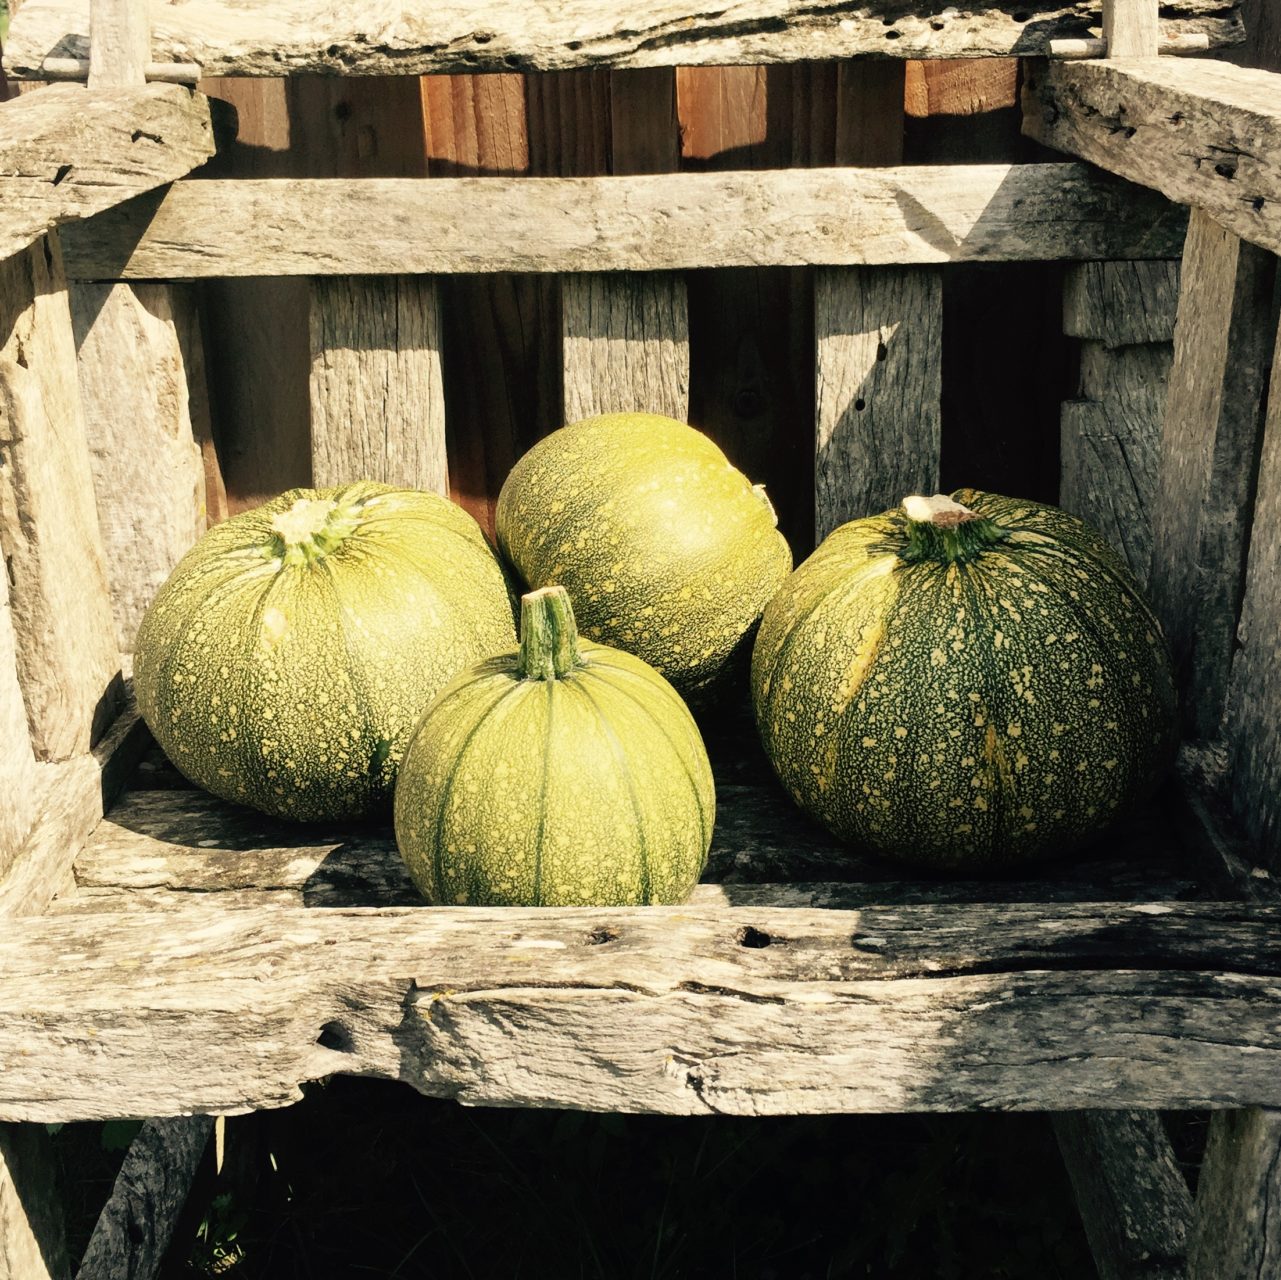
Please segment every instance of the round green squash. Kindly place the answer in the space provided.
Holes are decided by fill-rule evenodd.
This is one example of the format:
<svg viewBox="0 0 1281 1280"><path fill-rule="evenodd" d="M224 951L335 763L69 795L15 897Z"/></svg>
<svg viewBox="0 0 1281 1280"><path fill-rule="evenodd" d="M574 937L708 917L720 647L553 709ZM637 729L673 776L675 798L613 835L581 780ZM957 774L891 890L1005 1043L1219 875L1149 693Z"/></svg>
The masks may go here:
<svg viewBox="0 0 1281 1280"><path fill-rule="evenodd" d="M569 590L584 634L644 659L687 695L708 684L720 671L792 568L791 554L763 488L752 485L709 438L683 423L656 414L618 413L587 419L551 433L522 457L503 485L495 512L499 546L532 589L559 583Z"/></svg>
<svg viewBox="0 0 1281 1280"><path fill-rule="evenodd" d="M776 772L796 803L842 838L869 851L942 868L994 867L1059 852L1084 841L1153 787L1177 743L1176 700L1170 658L1157 621L1124 563L1095 531L1057 508L967 489L945 496L907 498L902 507L838 527L791 577L765 612L753 651L752 688L758 729Z"/></svg>
<svg viewBox="0 0 1281 1280"><path fill-rule="evenodd" d="M579 641L567 592L554 586L523 597L520 650L484 661L451 682L434 701L413 733L395 789L396 839L412 878L429 901L439 904L548 906L677 904L688 896L706 864L715 815L715 792L707 755L692 716L670 684L638 658L616 649Z"/></svg>
<svg viewBox="0 0 1281 1280"><path fill-rule="evenodd" d="M408 733L432 697L458 670L515 642L512 600L502 568L476 522L452 503L432 494L365 481L322 491L298 489L211 528L177 565L144 616L136 642L134 677L140 711L162 748L184 775L218 795L287 819L349 819L387 806Z"/></svg>

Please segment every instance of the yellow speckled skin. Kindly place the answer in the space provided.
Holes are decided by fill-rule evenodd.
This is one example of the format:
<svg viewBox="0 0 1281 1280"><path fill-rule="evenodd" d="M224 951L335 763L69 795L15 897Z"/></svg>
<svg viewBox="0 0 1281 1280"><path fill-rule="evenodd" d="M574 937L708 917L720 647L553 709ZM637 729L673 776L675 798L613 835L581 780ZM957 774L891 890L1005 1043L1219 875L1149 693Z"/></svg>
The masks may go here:
<svg viewBox="0 0 1281 1280"><path fill-rule="evenodd" d="M375 811L389 803L395 772L411 728L431 698L454 674L482 657L511 647L515 633L511 596L496 557L471 517L438 495L362 482L329 491L296 490L212 528L179 563L144 617L135 652L135 683L140 710L159 743L179 769L208 791L282 817L303 820L348 818ZM272 522L300 501L330 498L353 523L350 533L315 563L289 563Z"/></svg>
<svg viewBox="0 0 1281 1280"><path fill-rule="evenodd" d="M398 845L414 880L429 901L439 904L555 906L676 904L687 898L706 864L715 815L714 783L702 739L687 709L671 686L643 662L614 648L582 643L584 665L565 678L520 679L515 653L483 662L452 682L431 705L410 741L395 792L395 823Z"/></svg>
<svg viewBox="0 0 1281 1280"><path fill-rule="evenodd" d="M688 695L713 679L791 570L792 558L768 501L704 434L660 414L604 414L560 429L535 445L514 467L500 493L495 517L500 547L532 589L558 583L569 590L583 634L641 657Z"/></svg>
<svg viewBox="0 0 1281 1280"><path fill-rule="evenodd" d="M1126 566L1097 533L1057 508L961 489L952 496L1009 535L963 563L906 560L909 521L901 508L843 525L794 573L764 614L753 652L752 683L757 725L776 772L797 803L846 840L865 849L941 868L993 867L1059 852L1085 840L1152 787L1171 758L1177 740L1176 697L1168 652L1156 620Z"/></svg>

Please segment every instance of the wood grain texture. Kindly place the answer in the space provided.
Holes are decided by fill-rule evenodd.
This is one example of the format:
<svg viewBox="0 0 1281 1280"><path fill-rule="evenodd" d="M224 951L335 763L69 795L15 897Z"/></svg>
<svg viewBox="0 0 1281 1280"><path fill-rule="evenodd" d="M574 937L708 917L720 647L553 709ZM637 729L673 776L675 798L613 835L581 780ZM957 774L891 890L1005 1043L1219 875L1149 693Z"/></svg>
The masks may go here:
<svg viewBox="0 0 1281 1280"><path fill-rule="evenodd" d="M1041 143L1075 155L1212 215L1228 230L1275 253L1281 252L1281 82L1275 74L1232 66L1215 60L1161 58L1137 61L1055 62L1032 64L1024 92L1024 131Z"/></svg>
<svg viewBox="0 0 1281 1280"><path fill-rule="evenodd" d="M684 0L654 0L642 8L587 2L568 9L549 4L512 7L461 0L429 6L404 5L391 12L368 6L318 14L306 0L275 0L236 5L218 0L197 0L179 7L154 6L152 55L157 61L198 63L209 76L266 76L307 74L384 75L700 64L720 65L844 58L865 53L906 59L1045 54L1050 38L1082 36L1097 19L1097 8L1084 0L1019 6L996 0L963 11L935 2L923 8L911 0L870 0L858 5L805 5L793 0L747 0L732 11L699 11ZM29 0L11 31L6 67L17 78L38 78L44 57L87 58L88 17L86 0ZM1205 32L1217 44L1241 38L1237 9L1209 0L1170 0L1165 30Z"/></svg>
<svg viewBox="0 0 1281 1280"><path fill-rule="evenodd" d="M10 577L10 603L17 641L17 664L35 753L42 760L62 760L86 752L113 718L121 695L119 660L77 375L72 323L56 238L52 237L0 263L0 541Z"/></svg>
<svg viewBox="0 0 1281 1280"><path fill-rule="evenodd" d="M6 1070L0 1117L53 1121L152 1111L232 1112L295 1101L302 1081L342 1071L403 1080L422 1092L463 1102L676 1114L1131 1107L1213 1108L1281 1102L1278 909L1227 904L1145 904L1072 907L943 905L829 910L691 907L560 911L439 909L316 911L270 907L231 912L197 903L183 912L119 914L106 932L99 917L66 915L15 922L0 939L0 1058Z"/></svg>
<svg viewBox="0 0 1281 1280"><path fill-rule="evenodd" d="M8 574L0 574L0 794L6 798L0 806L0 881L24 843L36 816L36 781L39 772L29 733L26 707L17 667L17 645L9 601Z"/></svg>
<svg viewBox="0 0 1281 1280"><path fill-rule="evenodd" d="M142 88L87 89L77 86L56 86L0 104L0 153L4 158L0 182L0 259L29 246L57 224L89 216L189 173L215 152L214 130L208 99L183 87L155 85Z"/></svg>
<svg viewBox="0 0 1281 1280"><path fill-rule="evenodd" d="M1144 58L1157 56L1160 28L1157 0L1103 0L1103 37L1106 43L1108 58Z"/></svg>
<svg viewBox="0 0 1281 1280"><path fill-rule="evenodd" d="M1054 1128L1101 1280L1186 1280L1185 1259L1193 1210L1192 1197L1159 1114L1152 1112L1083 1111L1057 1113L1053 1118Z"/></svg>
<svg viewBox="0 0 1281 1280"><path fill-rule="evenodd" d="M1281 328L1273 358L1266 427L1260 462L1242 610L1236 637L1239 648L1234 658L1225 732L1231 752L1234 807L1261 860L1281 875L1281 620Z"/></svg>
<svg viewBox="0 0 1281 1280"><path fill-rule="evenodd" d="M97 512L111 588L116 640L121 653L131 653L142 615L178 560L205 529L205 466L193 429L186 354L175 311L172 286L161 284L118 285L78 282L69 290L80 388L91 460Z"/></svg>
<svg viewBox="0 0 1281 1280"><path fill-rule="evenodd" d="M90 89L145 84L147 67L150 61L150 17L148 0L89 0L90 24L90 42L88 82Z"/></svg>
<svg viewBox="0 0 1281 1280"><path fill-rule="evenodd" d="M1227 1112L1213 1117L1199 1181L1187 1280L1260 1280L1281 1271L1281 1111L1253 1109Z"/></svg>
<svg viewBox="0 0 1281 1280"><path fill-rule="evenodd" d="M1075 265L1067 270L1064 281L1063 304L1064 331L1068 335L1101 343L1107 348L1144 343L1167 343L1173 340L1179 285L1179 261L1140 261L1097 262Z"/></svg>
<svg viewBox="0 0 1281 1280"><path fill-rule="evenodd" d="M566 423L601 413L640 411L664 414L683 422L688 420L690 379L688 310L684 279L677 275L649 273L567 275L562 280L561 308L563 329L564 413Z"/></svg>
<svg viewBox="0 0 1281 1280"><path fill-rule="evenodd" d="M818 272L815 282L815 317L817 409L815 484L815 533L820 541L845 521L887 510L909 495L938 491L942 376L942 278L936 269L858 268Z"/></svg>
<svg viewBox="0 0 1281 1280"><path fill-rule="evenodd" d="M110 1196L94 1228L76 1276L78 1280L151 1280L158 1274L177 1219L182 1210L214 1124L212 1117L199 1115L147 1120L129 1147Z"/></svg>
<svg viewBox="0 0 1281 1280"><path fill-rule="evenodd" d="M1213 738L1220 730L1240 606L1263 411L1275 335L1272 302L1277 259L1238 238L1205 214L1194 210L1183 259L1175 347L1163 428L1159 497L1154 516L1150 590L1171 647L1184 691L1183 718L1191 737Z"/></svg>
<svg viewBox="0 0 1281 1280"><path fill-rule="evenodd" d="M0 1280L71 1280L72 1271L67 1251L65 1230L57 1180L57 1163L49 1134L41 1126L0 1124Z"/></svg>
<svg viewBox="0 0 1281 1280"><path fill-rule="evenodd" d="M310 301L312 477L317 487L341 485L363 478L443 494L448 490L439 306L435 281L421 276L339 277L313 280Z"/></svg>

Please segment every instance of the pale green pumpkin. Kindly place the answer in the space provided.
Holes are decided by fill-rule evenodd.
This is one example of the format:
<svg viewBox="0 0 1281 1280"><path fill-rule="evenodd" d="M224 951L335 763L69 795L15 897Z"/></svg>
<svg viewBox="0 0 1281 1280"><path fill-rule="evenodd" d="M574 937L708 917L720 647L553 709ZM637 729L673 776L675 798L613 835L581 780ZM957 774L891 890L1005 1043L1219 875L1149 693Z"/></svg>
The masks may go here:
<svg viewBox="0 0 1281 1280"><path fill-rule="evenodd" d="M214 793L282 817L306 820L358 817L387 805L408 733L434 694L460 669L514 642L512 602L502 569L477 524L455 505L435 495L365 481L324 491L296 489L210 529L175 568L143 618L136 645L134 677L140 710L162 748L182 773Z"/></svg>
<svg viewBox="0 0 1281 1280"><path fill-rule="evenodd" d="M1157 622L1125 564L1097 533L1058 508L962 489L951 498L910 498L899 508L837 528L792 576L766 611L753 650L752 683L757 726L776 772L798 805L861 848L939 867L995 866L1053 853L1083 842L1150 790L1171 757L1177 736L1176 699L1169 655Z"/></svg>
<svg viewBox="0 0 1281 1280"><path fill-rule="evenodd" d="M714 784L703 743L688 710L667 680L631 654L578 640L568 594L556 586L523 597L520 650L487 660L455 679L430 706L413 735L396 784L395 814L396 839L412 878L429 901L440 904L553 906L678 903L688 896L706 864L715 814Z"/></svg>
<svg viewBox="0 0 1281 1280"><path fill-rule="evenodd" d="M641 657L687 694L714 679L791 569L791 555L763 489L751 483L708 437L684 424L656 414L618 413L583 420L552 433L521 457L503 486L495 512L499 546L532 589L558 583L569 590L584 635Z"/></svg>

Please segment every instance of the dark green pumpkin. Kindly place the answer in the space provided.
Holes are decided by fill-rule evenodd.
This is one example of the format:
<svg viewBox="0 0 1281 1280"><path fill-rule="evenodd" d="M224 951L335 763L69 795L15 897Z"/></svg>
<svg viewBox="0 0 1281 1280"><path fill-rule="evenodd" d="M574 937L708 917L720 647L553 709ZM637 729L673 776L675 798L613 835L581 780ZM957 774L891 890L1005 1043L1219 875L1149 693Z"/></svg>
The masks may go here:
<svg viewBox="0 0 1281 1280"><path fill-rule="evenodd" d="M709 763L694 720L670 684L640 660L619 650L578 641L567 593L557 586L523 597L521 650L485 661L455 679L431 705L413 734L395 790L395 826L398 845L416 884L433 903L485 905L640 905L684 901L706 863L714 821L715 795Z"/></svg>
<svg viewBox="0 0 1281 1280"><path fill-rule="evenodd" d="M387 805L408 733L432 697L453 675L481 657L510 647L515 637L512 602L501 567L475 521L452 503L433 494L364 482L322 491L296 489L210 529L175 568L143 618L135 650L135 683L140 710L161 746L185 775L214 793L282 817L307 820L357 817Z"/></svg>
<svg viewBox="0 0 1281 1280"><path fill-rule="evenodd" d="M559 583L569 590L584 635L634 654L656 668L684 694L698 690L715 678L791 569L791 555L762 487L752 485L707 436L680 422L655 414L619 413L587 419L553 432L521 457L503 486L495 512L499 546L532 589Z"/></svg>
<svg viewBox="0 0 1281 1280"><path fill-rule="evenodd" d="M766 611L754 647L751 687L762 741L782 782L799 805L845 839L865 849L939 867L995 866L1045 855L1079 844L1151 789L1170 759L1176 739L1176 700L1169 656L1157 622L1126 566L1096 532L1058 508L962 489L952 498L909 498L902 507L839 527L792 576Z"/></svg>

